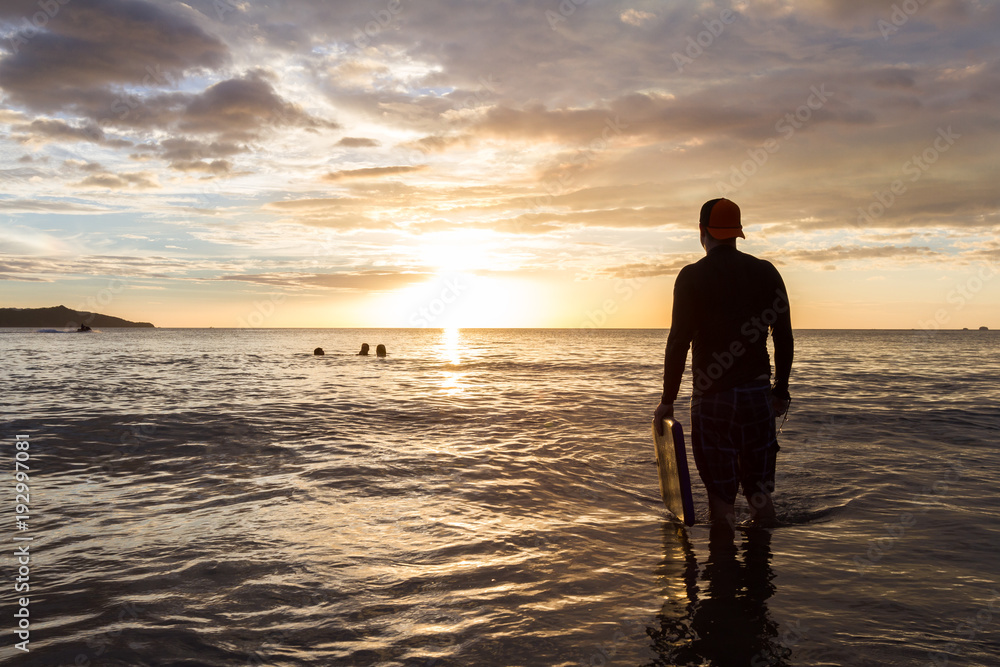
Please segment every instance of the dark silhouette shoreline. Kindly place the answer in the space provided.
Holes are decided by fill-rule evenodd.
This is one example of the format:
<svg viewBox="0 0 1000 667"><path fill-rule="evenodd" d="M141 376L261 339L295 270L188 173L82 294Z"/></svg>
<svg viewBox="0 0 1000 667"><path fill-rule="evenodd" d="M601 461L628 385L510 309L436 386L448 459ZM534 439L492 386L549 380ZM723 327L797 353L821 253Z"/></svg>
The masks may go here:
<svg viewBox="0 0 1000 667"><path fill-rule="evenodd" d="M86 311L76 311L61 305L56 307L38 308L0 308L0 327L23 327L66 328L76 329L83 325L106 328L121 327L155 328L153 324L145 322L133 322L112 316Z"/></svg>

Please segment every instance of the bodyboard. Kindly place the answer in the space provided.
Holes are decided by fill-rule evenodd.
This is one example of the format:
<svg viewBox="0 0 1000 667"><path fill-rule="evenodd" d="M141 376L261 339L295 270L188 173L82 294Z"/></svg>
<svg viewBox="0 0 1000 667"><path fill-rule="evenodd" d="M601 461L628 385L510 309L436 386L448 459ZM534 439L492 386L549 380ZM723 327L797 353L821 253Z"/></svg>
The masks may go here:
<svg viewBox="0 0 1000 667"><path fill-rule="evenodd" d="M657 435L655 422L653 426L654 442L661 494L666 508L685 524L691 527L695 522L693 501L682 427L678 422L672 419L665 419L663 436Z"/></svg>

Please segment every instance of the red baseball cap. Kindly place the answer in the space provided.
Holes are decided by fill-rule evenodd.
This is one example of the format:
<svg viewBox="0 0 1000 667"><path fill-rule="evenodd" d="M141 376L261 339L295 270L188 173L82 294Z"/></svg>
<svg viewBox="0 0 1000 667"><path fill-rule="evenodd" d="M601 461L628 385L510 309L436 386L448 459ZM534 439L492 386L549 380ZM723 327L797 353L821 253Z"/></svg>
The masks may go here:
<svg viewBox="0 0 1000 667"><path fill-rule="evenodd" d="M701 209L700 218L700 226L706 229L712 237L719 240L739 237L746 238L742 230L740 209L733 201L723 198L718 198L706 202Z"/></svg>

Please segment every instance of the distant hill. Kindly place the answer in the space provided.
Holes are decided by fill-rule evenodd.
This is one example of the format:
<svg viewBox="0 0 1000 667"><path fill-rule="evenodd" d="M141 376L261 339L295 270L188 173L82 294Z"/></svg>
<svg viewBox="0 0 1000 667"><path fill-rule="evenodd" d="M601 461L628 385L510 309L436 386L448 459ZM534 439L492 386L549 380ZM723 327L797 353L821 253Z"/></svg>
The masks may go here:
<svg viewBox="0 0 1000 667"><path fill-rule="evenodd" d="M75 311L61 305L56 307L40 308L0 308L0 327L78 328L82 324L97 328L128 327L154 328L154 324L132 322L116 317L83 311Z"/></svg>

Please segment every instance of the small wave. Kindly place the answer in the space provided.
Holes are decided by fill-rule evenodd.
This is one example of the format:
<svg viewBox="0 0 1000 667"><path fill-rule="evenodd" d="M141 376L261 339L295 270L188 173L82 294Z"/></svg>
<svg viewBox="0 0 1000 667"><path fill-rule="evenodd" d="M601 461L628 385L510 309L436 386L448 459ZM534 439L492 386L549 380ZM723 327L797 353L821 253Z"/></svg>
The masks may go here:
<svg viewBox="0 0 1000 667"><path fill-rule="evenodd" d="M58 333L62 334L79 333L101 333L101 330L92 329L85 331L81 331L74 329L60 330L58 329L45 328L37 330L36 329L36 333Z"/></svg>
<svg viewBox="0 0 1000 667"><path fill-rule="evenodd" d="M849 503L812 510L801 510L795 509L784 511L779 510L777 514L777 524L768 528L777 528L799 526L829 521L837 514L846 509ZM747 519L736 524L739 529L752 529L760 527L754 524L751 520Z"/></svg>

